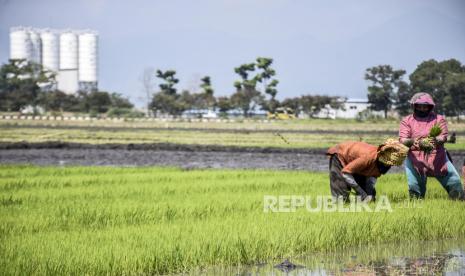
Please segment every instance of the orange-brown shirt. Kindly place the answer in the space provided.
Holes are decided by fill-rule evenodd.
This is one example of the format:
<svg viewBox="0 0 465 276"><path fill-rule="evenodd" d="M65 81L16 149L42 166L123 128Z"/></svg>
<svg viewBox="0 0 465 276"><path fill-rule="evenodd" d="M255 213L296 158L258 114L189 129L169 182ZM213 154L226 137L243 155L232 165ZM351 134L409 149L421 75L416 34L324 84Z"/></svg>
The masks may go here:
<svg viewBox="0 0 465 276"><path fill-rule="evenodd" d="M341 163L342 167L343 165L342 173L356 174L363 175L369 177L379 177L381 174L378 168L376 160L377 158L378 147L373 145L368 144L364 142L344 142L337 145L328 149L327 155L337 154L338 158Z"/></svg>

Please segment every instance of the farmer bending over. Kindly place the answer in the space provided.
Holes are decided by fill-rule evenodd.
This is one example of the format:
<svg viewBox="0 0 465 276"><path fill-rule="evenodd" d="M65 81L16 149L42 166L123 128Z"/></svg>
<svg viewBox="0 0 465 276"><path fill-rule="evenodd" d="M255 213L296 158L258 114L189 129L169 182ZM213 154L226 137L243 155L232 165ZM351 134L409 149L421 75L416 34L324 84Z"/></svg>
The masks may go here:
<svg viewBox="0 0 465 276"><path fill-rule="evenodd" d="M421 93L414 94L410 102L413 109L413 114L409 115L400 122L399 140L405 145L411 148L405 163L408 186L410 197L415 198L424 198L426 193L427 176L432 176L436 177L452 199L464 199L464 193L459 174L449 159L443 146L447 139L448 133L447 123L444 117L433 112L435 104L431 96L427 93ZM436 127L436 131L431 129Z"/></svg>
<svg viewBox="0 0 465 276"><path fill-rule="evenodd" d="M330 162L329 166L330 172L330 185L332 196L338 198L342 197L344 201L348 200L351 189L354 189L356 193L363 200L375 200L376 191L375 186L377 178L388 171L391 166L400 166L407 156L408 148L394 139L388 139L385 143L379 146L372 145L362 142L345 142L337 145L329 149L326 154L330 156Z"/></svg>

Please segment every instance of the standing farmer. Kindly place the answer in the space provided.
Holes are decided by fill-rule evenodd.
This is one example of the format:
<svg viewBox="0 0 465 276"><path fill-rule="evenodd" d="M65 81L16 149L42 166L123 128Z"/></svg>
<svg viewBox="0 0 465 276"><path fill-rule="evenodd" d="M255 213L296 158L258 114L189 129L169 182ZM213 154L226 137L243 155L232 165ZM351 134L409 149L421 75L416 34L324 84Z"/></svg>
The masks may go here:
<svg viewBox="0 0 465 276"><path fill-rule="evenodd" d="M330 185L332 196L337 198L342 197L344 201L348 200L351 189L354 189L356 193L363 200L375 200L376 191L375 186L377 178L388 171L391 166L400 166L403 162L407 155L408 148L394 139L388 139L385 143L379 146L372 145L362 142L347 142L341 143L329 149L326 154L330 156L330 162L329 166L330 172Z"/></svg>
<svg viewBox="0 0 465 276"><path fill-rule="evenodd" d="M402 120L400 124L399 137L400 141L411 149L405 163L409 192L410 196L414 198L424 198L426 193L427 176L432 176L436 177L452 199L463 199L464 192L459 175L447 156L444 144L447 141L448 131L447 123L444 117L433 112L435 104L431 96L427 93L422 92L414 95L410 102L413 108L413 114L409 115ZM441 129L440 134L434 137L430 137L430 129L437 124ZM425 147L430 147L426 150L425 151Z"/></svg>

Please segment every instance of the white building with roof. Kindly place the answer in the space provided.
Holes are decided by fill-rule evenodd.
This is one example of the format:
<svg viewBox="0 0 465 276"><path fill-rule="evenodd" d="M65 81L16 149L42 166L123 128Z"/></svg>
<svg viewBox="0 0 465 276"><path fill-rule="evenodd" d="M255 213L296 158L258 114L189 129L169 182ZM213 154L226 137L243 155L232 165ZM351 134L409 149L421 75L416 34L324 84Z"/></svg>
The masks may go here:
<svg viewBox="0 0 465 276"><path fill-rule="evenodd" d="M361 112L368 112L375 116L384 116L382 111L370 111L370 105L367 99L353 99L347 99L343 101L342 108L336 109L332 108L328 105L324 108L317 114L314 116L317 118L323 118L334 119L338 118L347 119L354 119L358 117Z"/></svg>

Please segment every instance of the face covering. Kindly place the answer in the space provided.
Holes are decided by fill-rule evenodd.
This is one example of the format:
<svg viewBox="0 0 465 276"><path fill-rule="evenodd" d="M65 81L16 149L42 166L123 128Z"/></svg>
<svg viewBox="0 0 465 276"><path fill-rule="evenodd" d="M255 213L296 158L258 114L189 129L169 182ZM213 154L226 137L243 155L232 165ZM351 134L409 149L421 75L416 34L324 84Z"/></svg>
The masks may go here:
<svg viewBox="0 0 465 276"><path fill-rule="evenodd" d="M432 109L432 107L431 107L427 110L429 111L421 111L416 108L414 108L414 115L421 118L427 117L430 113Z"/></svg>
<svg viewBox="0 0 465 276"><path fill-rule="evenodd" d="M386 174L388 172L391 167L391 166L384 164L378 160L377 162L377 166L380 173L382 174Z"/></svg>

